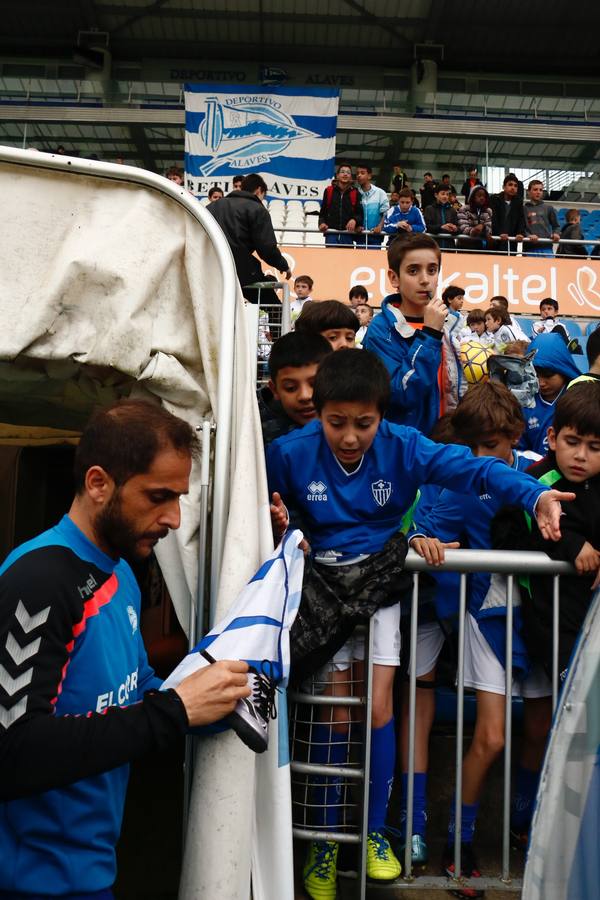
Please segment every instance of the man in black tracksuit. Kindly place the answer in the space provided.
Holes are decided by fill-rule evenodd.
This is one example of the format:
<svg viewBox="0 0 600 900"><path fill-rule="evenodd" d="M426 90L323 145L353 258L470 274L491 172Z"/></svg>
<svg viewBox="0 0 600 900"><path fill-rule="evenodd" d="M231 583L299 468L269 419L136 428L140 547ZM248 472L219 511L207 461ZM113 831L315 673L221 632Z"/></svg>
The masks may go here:
<svg viewBox="0 0 600 900"><path fill-rule="evenodd" d="M352 234L339 234L340 231L356 232L361 230L363 223L363 209L361 200L358 190L353 185L352 167L347 164L339 164L335 183L327 187L324 192L319 215L319 230L324 233L326 246L354 246L354 238ZM328 233L331 229L335 229L335 233Z"/></svg>
<svg viewBox="0 0 600 900"><path fill-rule="evenodd" d="M507 252L510 243L510 252L516 252L517 246L517 241L508 241L508 236L515 237L521 242L526 232L526 221L524 211L523 199L519 195L519 182L516 176L512 173L505 176L502 192L490 196L490 207L492 211L492 234L495 236L499 235L501 240L494 243L491 249L496 251Z"/></svg>
<svg viewBox="0 0 600 900"><path fill-rule="evenodd" d="M245 286L259 281L271 280L264 275L259 260L253 255L255 251L260 258L283 273L286 280L292 276L287 261L278 248L270 216L262 201L268 188L261 176L253 173L243 178L241 190L234 190L225 197L211 203L206 207L221 227L230 245L234 259L237 274L245 297L251 302L257 303L257 290L248 290ZM260 300L264 303L279 303L278 298L273 290L262 290Z"/></svg>

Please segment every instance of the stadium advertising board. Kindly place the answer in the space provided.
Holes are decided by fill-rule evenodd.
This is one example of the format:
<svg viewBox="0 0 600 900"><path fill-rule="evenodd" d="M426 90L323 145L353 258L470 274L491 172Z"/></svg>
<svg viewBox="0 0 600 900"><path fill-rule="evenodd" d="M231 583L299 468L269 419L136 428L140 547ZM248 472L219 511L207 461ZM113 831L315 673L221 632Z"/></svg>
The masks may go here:
<svg viewBox="0 0 600 900"><path fill-rule="evenodd" d="M511 311L530 315L538 310L540 301L548 296L559 299L561 313L567 315L600 316L600 260L539 257L510 257L499 254L453 254L443 254L439 291L453 283L465 288L465 308L485 307L492 296L500 294L508 298ZM346 298L351 285L362 284L368 289L370 304L378 306L391 289L387 277L387 257L384 251L374 250L326 249L302 247L283 247L282 251L288 260L294 275L309 274L315 281L313 295L315 299Z"/></svg>
<svg viewBox="0 0 600 900"><path fill-rule="evenodd" d="M332 88L206 84L185 84L185 171L186 187L199 197L206 196L213 184L230 191L232 175L254 172L259 174L267 181L269 198L294 199L319 199L333 176L339 91Z"/></svg>

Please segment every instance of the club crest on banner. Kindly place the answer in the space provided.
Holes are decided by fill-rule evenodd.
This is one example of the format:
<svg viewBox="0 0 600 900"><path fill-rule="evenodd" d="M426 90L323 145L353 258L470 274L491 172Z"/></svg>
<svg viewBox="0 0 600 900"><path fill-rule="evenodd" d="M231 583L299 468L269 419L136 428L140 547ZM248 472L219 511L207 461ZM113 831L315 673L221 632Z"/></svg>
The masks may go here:
<svg viewBox="0 0 600 900"><path fill-rule="evenodd" d="M377 504L382 507L386 504L390 497L392 490L392 483L381 479L371 484L372 494Z"/></svg>

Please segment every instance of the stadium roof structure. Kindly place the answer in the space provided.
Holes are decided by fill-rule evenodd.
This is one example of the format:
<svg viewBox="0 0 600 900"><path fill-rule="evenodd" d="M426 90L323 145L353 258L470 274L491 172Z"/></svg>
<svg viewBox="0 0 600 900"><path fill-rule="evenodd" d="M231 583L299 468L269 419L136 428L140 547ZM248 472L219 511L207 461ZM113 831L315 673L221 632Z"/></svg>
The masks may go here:
<svg viewBox="0 0 600 900"><path fill-rule="evenodd" d="M109 160L121 155L129 162L159 171L183 159L183 82L190 81L339 85L341 91L337 154L354 162L366 158L386 172L397 158L408 170L442 169L457 178L467 163L582 171L600 169L600 57L597 51L600 4L581 0L576 11L564 0L505 1L484 6L474 0L164 0L54 0L10 0L4 4L0 42L0 143L50 150L63 143L67 151Z"/></svg>

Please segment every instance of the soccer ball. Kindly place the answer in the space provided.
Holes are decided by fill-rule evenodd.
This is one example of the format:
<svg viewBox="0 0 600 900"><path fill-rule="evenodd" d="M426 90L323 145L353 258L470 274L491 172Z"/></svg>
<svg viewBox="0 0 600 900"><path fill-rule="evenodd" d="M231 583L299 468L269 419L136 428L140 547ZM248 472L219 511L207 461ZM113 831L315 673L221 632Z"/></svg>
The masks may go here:
<svg viewBox="0 0 600 900"><path fill-rule="evenodd" d="M460 359L466 379L469 384L474 384L488 380L489 376L488 369L488 359L493 353L492 348L485 346L478 341L474 340L470 340L462 344L460 348Z"/></svg>

